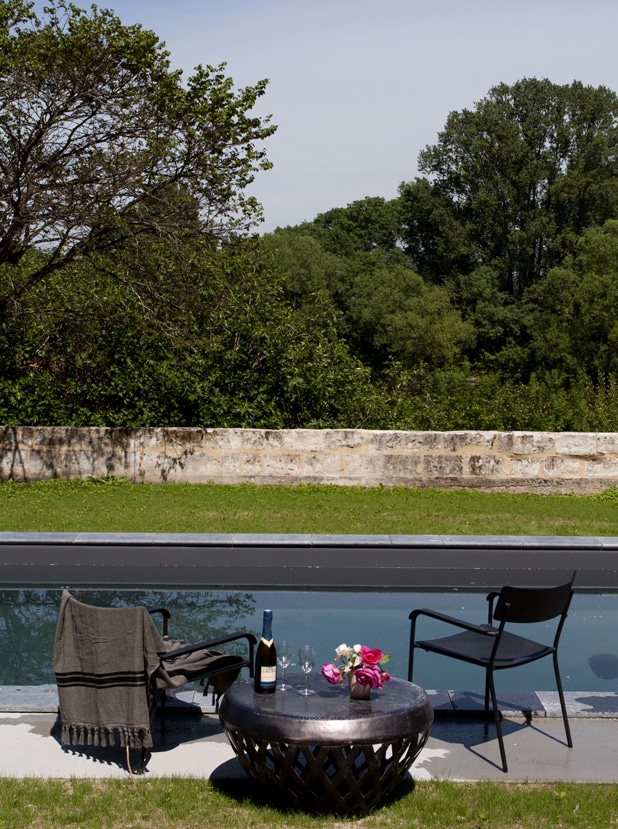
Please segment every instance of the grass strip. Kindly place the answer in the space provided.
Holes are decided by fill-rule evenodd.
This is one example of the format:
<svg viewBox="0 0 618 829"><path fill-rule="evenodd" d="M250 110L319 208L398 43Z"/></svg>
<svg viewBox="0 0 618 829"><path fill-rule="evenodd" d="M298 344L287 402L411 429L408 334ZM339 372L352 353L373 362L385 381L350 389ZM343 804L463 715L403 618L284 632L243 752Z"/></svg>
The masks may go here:
<svg viewBox="0 0 618 829"><path fill-rule="evenodd" d="M0 531L60 531L242 533L476 534L521 535L585 535L618 536L618 497L615 489L600 495L542 495L480 492L472 490L337 487L329 485L278 486L177 484L133 484L123 479L55 480L33 484L0 483Z"/></svg>
<svg viewBox="0 0 618 829"><path fill-rule="evenodd" d="M363 818L343 818L335 816L313 816L287 810L268 802L252 783L239 781L206 781L199 779L159 778L155 780L86 780L82 779L60 780L0 779L0 827L40 829L75 827L94 829L121 826L125 829L155 829L252 829L256 827L306 827L310 829L329 827L336 829L350 825L379 829L407 829L417 827L476 829L485 826L495 829L558 829L569 827L610 827L618 825L618 787L613 784L554 784L456 783L449 781L421 782L402 786L382 808Z"/></svg>

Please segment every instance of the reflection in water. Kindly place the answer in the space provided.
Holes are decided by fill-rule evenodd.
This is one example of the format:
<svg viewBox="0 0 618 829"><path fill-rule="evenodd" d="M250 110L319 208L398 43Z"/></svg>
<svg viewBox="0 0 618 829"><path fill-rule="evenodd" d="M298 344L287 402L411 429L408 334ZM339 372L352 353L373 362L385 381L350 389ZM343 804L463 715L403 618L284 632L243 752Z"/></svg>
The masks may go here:
<svg viewBox="0 0 618 829"><path fill-rule="evenodd" d="M378 647L391 655L389 674L404 678L407 674L409 625L408 614L413 608L428 607L474 622L486 621L486 594L452 589L412 593L392 591L323 591L281 590L277 591L126 589L116 588L99 589L75 589L71 592L81 601L102 606L167 606L172 615L170 634L192 643L237 630L248 630L259 636L263 608L273 609L273 631L276 639L287 639L297 646L309 642L317 647L316 671L325 662L333 662L334 649L343 642ZM35 685L53 683L52 651L61 591L56 589L0 589L0 685ZM575 594L562 637L559 662L566 690L591 692L613 690L618 673L618 657L614 656L618 618L618 594ZM478 668L420 652L414 678L427 689L482 689L483 677ZM516 690L555 690L553 672L543 659L516 672L509 671L496 678L501 687ZM535 640L546 641L549 633L542 624L539 629L521 631ZM442 634L428 625L418 634L428 639Z"/></svg>
<svg viewBox="0 0 618 829"><path fill-rule="evenodd" d="M596 676L603 679L610 680L618 678L618 657L614 654L604 653L602 654L595 654L590 657L588 661L591 669Z"/></svg>
<svg viewBox="0 0 618 829"><path fill-rule="evenodd" d="M61 595L61 590L16 589L0 590L0 685L37 685L55 682L52 666L53 643ZM149 607L166 607L171 611L170 634L188 642L197 642L218 637L239 628L239 620L253 617L255 600L251 593L159 590L76 590L71 591L76 598L86 603L106 607L123 607L142 604Z"/></svg>

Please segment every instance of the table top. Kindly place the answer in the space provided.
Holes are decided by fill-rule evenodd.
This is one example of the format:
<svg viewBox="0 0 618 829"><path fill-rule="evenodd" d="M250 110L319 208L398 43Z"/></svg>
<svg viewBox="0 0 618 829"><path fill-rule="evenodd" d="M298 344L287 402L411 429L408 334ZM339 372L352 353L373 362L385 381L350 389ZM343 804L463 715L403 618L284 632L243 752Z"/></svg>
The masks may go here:
<svg viewBox="0 0 618 829"><path fill-rule="evenodd" d="M426 730L433 722L433 710L426 692L418 686L404 680L393 678L385 683L382 689L372 689L370 700L354 700L350 698L347 684L332 685L317 671L309 675L309 685L316 693L307 697L298 694L296 688L268 695L256 694L252 680L236 683L224 695L220 708L220 718L224 728L241 732L257 738L279 740L290 743L308 743L322 744L348 742L356 744L366 742L382 742ZM285 679L293 686L302 687L305 680L303 673L288 673Z"/></svg>

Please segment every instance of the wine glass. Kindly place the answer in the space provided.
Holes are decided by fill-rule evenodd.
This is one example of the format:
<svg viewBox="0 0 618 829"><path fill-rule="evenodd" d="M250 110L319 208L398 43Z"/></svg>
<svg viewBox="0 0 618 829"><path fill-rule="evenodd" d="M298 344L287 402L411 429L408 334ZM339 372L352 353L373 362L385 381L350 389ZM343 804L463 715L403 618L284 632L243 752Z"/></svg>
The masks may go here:
<svg viewBox="0 0 618 829"><path fill-rule="evenodd" d="M295 652L293 643L286 641L278 641L276 644L277 661L282 669L282 681L276 685L278 690L287 690L292 689L292 686L286 682L285 675L286 669L292 665Z"/></svg>
<svg viewBox="0 0 618 829"><path fill-rule="evenodd" d="M298 655L298 662L300 667L305 674L305 686L298 691L299 694L306 696L316 693L308 687L308 676L314 666L316 658L316 651L314 646L310 645L304 645L299 648Z"/></svg>

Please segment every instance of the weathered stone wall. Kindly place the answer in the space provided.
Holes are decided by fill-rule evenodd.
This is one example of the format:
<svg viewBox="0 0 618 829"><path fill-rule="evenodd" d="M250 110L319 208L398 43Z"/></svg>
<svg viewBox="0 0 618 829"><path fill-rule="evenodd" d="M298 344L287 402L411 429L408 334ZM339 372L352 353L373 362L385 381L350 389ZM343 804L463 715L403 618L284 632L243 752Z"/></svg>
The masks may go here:
<svg viewBox="0 0 618 829"><path fill-rule="evenodd" d="M525 432L422 432L350 430L262 430L258 429L1 427L0 432L0 478L29 482L53 478L118 476L139 482L192 482L276 484L316 483L370 487L377 486L441 487L540 492L597 492L618 484L618 433L547 433Z"/></svg>

